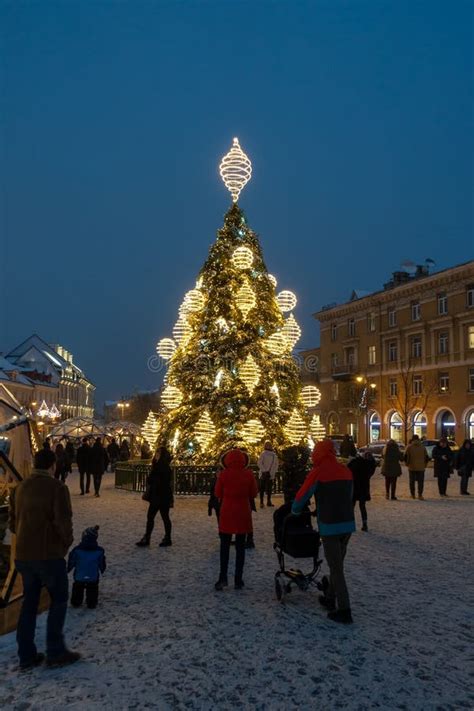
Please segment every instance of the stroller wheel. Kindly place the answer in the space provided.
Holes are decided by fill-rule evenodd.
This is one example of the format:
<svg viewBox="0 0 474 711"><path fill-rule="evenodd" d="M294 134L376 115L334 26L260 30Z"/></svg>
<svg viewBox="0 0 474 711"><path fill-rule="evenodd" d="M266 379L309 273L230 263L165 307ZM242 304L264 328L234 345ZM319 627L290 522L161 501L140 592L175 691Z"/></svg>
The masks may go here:
<svg viewBox="0 0 474 711"><path fill-rule="evenodd" d="M275 577L275 591L276 597L278 601L281 601L283 596L283 590L279 577Z"/></svg>

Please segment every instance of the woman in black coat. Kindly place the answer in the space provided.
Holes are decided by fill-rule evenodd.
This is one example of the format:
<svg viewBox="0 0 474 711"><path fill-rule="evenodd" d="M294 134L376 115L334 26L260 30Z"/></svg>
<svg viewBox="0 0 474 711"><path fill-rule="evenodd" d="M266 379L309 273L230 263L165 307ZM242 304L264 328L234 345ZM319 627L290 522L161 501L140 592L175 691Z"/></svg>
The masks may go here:
<svg viewBox="0 0 474 711"><path fill-rule="evenodd" d="M352 472L353 476L353 502L354 508L358 500L362 519L362 531L368 531L366 502L371 500L370 489L370 480L374 473L376 468L376 463L374 458L370 452L366 452L363 457L358 456L349 461L347 465Z"/></svg>
<svg viewBox="0 0 474 711"><path fill-rule="evenodd" d="M61 443L58 443L55 449L56 463L55 474L55 478L65 482L67 477L68 471L68 466L67 459L64 447Z"/></svg>
<svg viewBox="0 0 474 711"><path fill-rule="evenodd" d="M172 470L170 464L172 456L168 450L164 447L159 447L156 451L152 461L150 474L147 481L147 489L143 498L149 502L147 517L146 531L143 537L136 545L142 547L150 545L150 540L154 525L154 521L159 510L165 529L165 535L159 546L163 547L172 546L171 536L172 526L169 514L170 509L173 505L172 478Z"/></svg>
<svg viewBox="0 0 474 711"><path fill-rule="evenodd" d="M468 488L468 482L474 468L474 448L470 439L466 439L456 456L455 468L456 468L461 479L460 484L460 491L461 495L469 495Z"/></svg>
<svg viewBox="0 0 474 711"><path fill-rule="evenodd" d="M451 473L453 470L453 453L449 446L446 438L441 438L438 444L433 448L432 457L434 464L434 475L438 481L438 487L440 496L446 497L447 483Z"/></svg>
<svg viewBox="0 0 474 711"><path fill-rule="evenodd" d="M90 451L90 469L93 476L94 487L95 493L95 497L100 497L99 493L103 474L107 469L109 461L107 453L105 449L102 445L101 438L97 437L95 442Z"/></svg>

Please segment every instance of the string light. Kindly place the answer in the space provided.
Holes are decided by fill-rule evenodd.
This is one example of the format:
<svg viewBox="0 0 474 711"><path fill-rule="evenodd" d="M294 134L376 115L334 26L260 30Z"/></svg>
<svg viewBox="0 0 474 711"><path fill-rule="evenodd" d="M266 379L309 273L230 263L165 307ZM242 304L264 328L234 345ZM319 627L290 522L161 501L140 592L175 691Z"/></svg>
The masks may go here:
<svg viewBox="0 0 474 711"><path fill-rule="evenodd" d="M232 147L228 153L224 156L219 167L221 177L226 187L232 195L233 202L236 203L241 192L250 179L252 174L252 167L251 162L247 155L242 151L237 138L234 138Z"/></svg>
<svg viewBox="0 0 474 711"><path fill-rule="evenodd" d="M171 444L173 452L175 452L177 448L179 440L180 435L180 431L178 427L175 431Z"/></svg>
<svg viewBox="0 0 474 711"><path fill-rule="evenodd" d="M185 343L191 335L192 331L190 326L188 322L184 316L180 315L173 329L173 335L176 342L181 345L184 345Z"/></svg>
<svg viewBox="0 0 474 711"><path fill-rule="evenodd" d="M205 302L204 296L199 289L194 289L187 292L184 299L182 306L185 313L191 312L194 313L201 311L203 309Z"/></svg>
<svg viewBox="0 0 474 711"><path fill-rule="evenodd" d="M296 409L294 409L290 417L285 426L285 433L292 444L296 445L300 443L306 433L306 426L304 421Z"/></svg>
<svg viewBox="0 0 474 711"><path fill-rule="evenodd" d="M302 388L301 394L301 398L306 407L314 407L318 405L321 399L321 392L316 386L312 385L307 385Z"/></svg>
<svg viewBox="0 0 474 711"><path fill-rule="evenodd" d="M251 396L255 388L258 384L260 380L260 371L252 355L248 355L246 359L239 370L239 376L240 378L247 388Z"/></svg>
<svg viewBox="0 0 474 711"><path fill-rule="evenodd" d="M49 416L49 409L45 401L46 400L43 400L37 412L37 414L40 418L44 418Z"/></svg>
<svg viewBox="0 0 474 711"><path fill-rule="evenodd" d="M272 284L274 288L276 288L278 283L276 278L274 275L270 274L267 275L267 276L269 280Z"/></svg>
<svg viewBox="0 0 474 711"><path fill-rule="evenodd" d="M283 327L282 332L287 342L291 349L295 346L299 339L301 335L301 329L293 315L294 314L290 314Z"/></svg>
<svg viewBox="0 0 474 711"><path fill-rule="evenodd" d="M235 249L232 255L231 259L234 266L238 269L249 269L252 265L254 260L254 256L251 249L244 246L242 246Z"/></svg>
<svg viewBox="0 0 474 711"><path fill-rule="evenodd" d="M248 282L246 279L237 292L236 297L236 302L237 306L245 318L246 318L249 312L253 309L256 304L256 299L255 294Z"/></svg>
<svg viewBox="0 0 474 711"><path fill-rule="evenodd" d="M216 323L222 332L226 333L229 329L227 322L223 317L219 317L216 321Z"/></svg>
<svg viewBox="0 0 474 711"><path fill-rule="evenodd" d="M152 449L155 446L158 434L158 422L156 417L151 409L141 429L142 436Z"/></svg>
<svg viewBox="0 0 474 711"><path fill-rule="evenodd" d="M292 292L288 290L284 290L279 293L276 298L278 304L282 312L288 312L294 309L297 303L297 299L296 295Z"/></svg>
<svg viewBox="0 0 474 711"><path fill-rule="evenodd" d="M161 403L168 409L173 409L177 407L181 404L183 397L182 392L176 387L171 385L167 385L163 391L161 397Z"/></svg>
<svg viewBox="0 0 474 711"><path fill-rule="evenodd" d="M265 434L265 430L260 420L256 419L251 419L245 423L242 429L242 436L245 442L249 444L255 444L263 438Z"/></svg>
<svg viewBox="0 0 474 711"><path fill-rule="evenodd" d="M195 426L195 437L198 441L204 451L206 450L210 442L215 435L216 429L209 414L208 410L205 410L198 420Z"/></svg>
<svg viewBox="0 0 474 711"><path fill-rule="evenodd" d="M276 399L278 407L280 404L280 396L278 386L276 382L274 382L270 389L270 391L274 396Z"/></svg>
<svg viewBox="0 0 474 711"><path fill-rule="evenodd" d="M326 435L325 426L321 423L319 415L315 414L312 419L310 423L310 431L312 435L316 441L324 439Z"/></svg>
<svg viewBox="0 0 474 711"><path fill-rule="evenodd" d="M56 418L60 417L60 412L55 403L54 402L49 411L49 417L53 420L58 419Z"/></svg>
<svg viewBox="0 0 474 711"><path fill-rule="evenodd" d="M224 370L222 369L220 369L217 374L214 383L214 387L219 388L224 374Z"/></svg>
<svg viewBox="0 0 474 711"><path fill-rule="evenodd" d="M176 344L174 340L170 338L163 338L158 342L156 350L158 354L165 360L171 359L176 350Z"/></svg>
<svg viewBox="0 0 474 711"><path fill-rule="evenodd" d="M280 332L276 332L267 338L264 342L265 347L274 355L281 355L287 350L288 346L287 341L284 335Z"/></svg>

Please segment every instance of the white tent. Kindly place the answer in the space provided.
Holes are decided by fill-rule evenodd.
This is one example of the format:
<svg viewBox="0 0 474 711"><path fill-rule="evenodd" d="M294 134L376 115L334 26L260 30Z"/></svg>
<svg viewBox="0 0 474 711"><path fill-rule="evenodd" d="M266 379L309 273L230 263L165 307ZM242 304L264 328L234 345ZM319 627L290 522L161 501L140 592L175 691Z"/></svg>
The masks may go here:
<svg viewBox="0 0 474 711"><path fill-rule="evenodd" d="M83 437L106 437L109 433L108 428L105 424L87 417L77 417L62 421L51 430L50 437L54 440L59 440L65 437L75 439L79 439Z"/></svg>

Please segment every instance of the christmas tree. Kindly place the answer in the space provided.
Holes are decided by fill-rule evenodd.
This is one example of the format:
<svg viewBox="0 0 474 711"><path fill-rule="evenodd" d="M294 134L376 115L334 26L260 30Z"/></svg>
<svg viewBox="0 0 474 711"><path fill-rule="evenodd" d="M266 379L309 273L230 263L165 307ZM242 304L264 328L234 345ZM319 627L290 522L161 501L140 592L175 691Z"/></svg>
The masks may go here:
<svg viewBox="0 0 474 711"><path fill-rule="evenodd" d="M232 446L244 447L254 455L260 450L264 441L269 438L277 449L304 441L310 431L307 408L301 390L298 367L291 353L302 333L292 312L298 300L291 291L276 292L276 279L267 271L258 237L249 227L244 214L237 204L239 194L251 175L251 163L234 138L233 147L221 163L221 176L232 195L233 203L226 215L194 288L186 294L171 338L164 338L157 344L157 351L169 364L162 393L159 440L170 445L177 459L202 463L213 460L223 451Z"/></svg>

